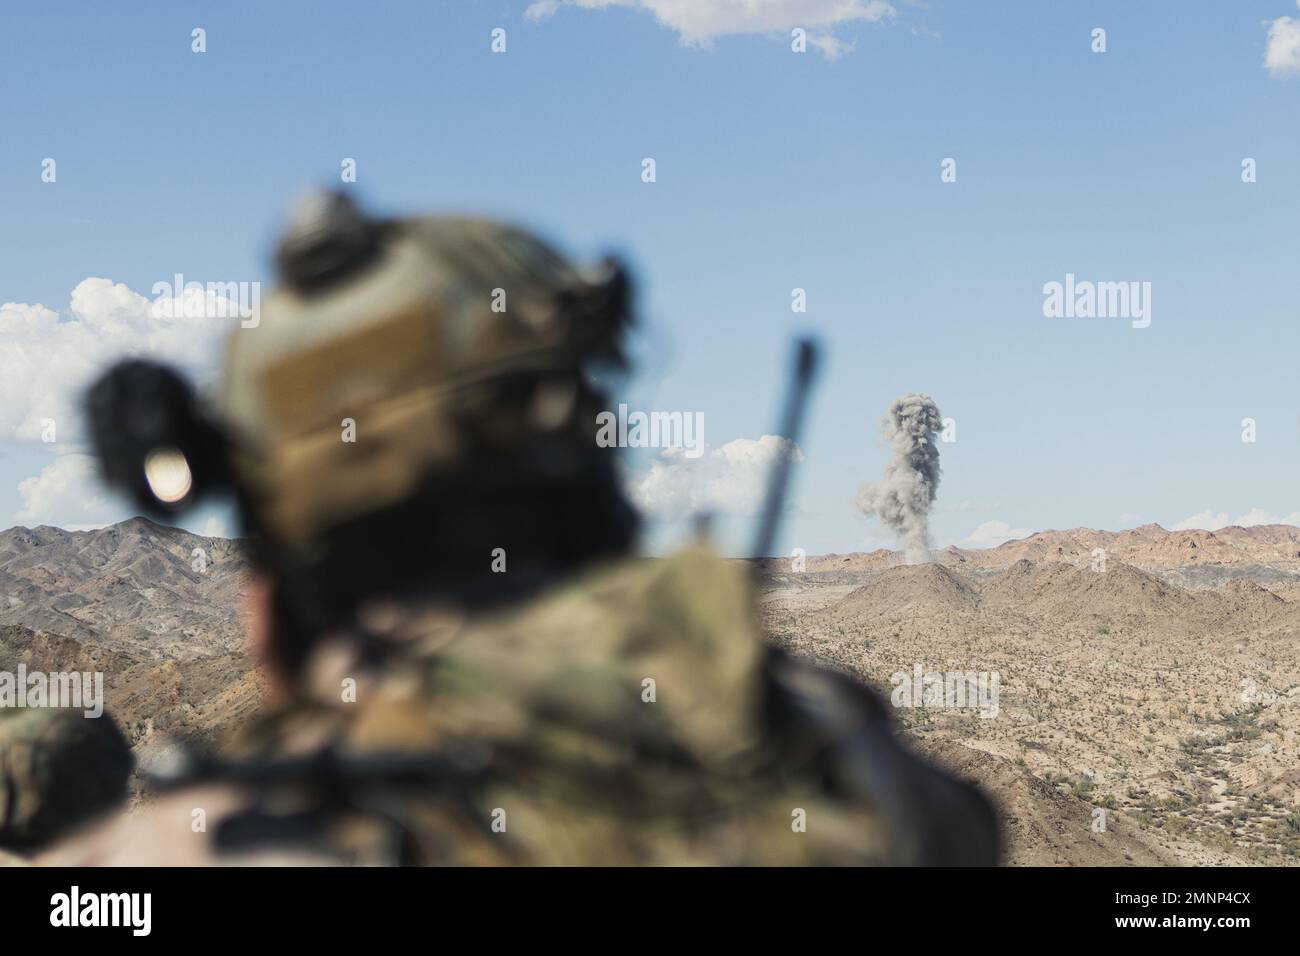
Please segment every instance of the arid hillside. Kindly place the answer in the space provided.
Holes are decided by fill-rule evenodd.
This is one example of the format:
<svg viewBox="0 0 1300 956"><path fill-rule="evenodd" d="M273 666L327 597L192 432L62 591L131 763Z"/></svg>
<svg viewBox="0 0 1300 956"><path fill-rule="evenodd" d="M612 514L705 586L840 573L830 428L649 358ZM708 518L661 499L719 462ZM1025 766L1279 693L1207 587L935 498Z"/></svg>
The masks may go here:
<svg viewBox="0 0 1300 956"><path fill-rule="evenodd" d="M138 657L182 660L241 649L239 610L246 563L238 543L227 539L202 537L141 518L134 518L99 530L72 532L46 526L30 529L19 527L0 532L0 624L13 624L93 643L97 647L126 651Z"/></svg>
<svg viewBox="0 0 1300 956"><path fill-rule="evenodd" d="M133 746L142 752L174 735L202 741L254 714L262 694L261 677L250 669L242 653L220 651L205 657L190 657L180 661L103 648L92 639L79 640L12 625L0 625L0 667L13 671L22 663L28 672L98 672L104 674L105 710L113 716Z"/></svg>
<svg viewBox="0 0 1300 956"><path fill-rule="evenodd" d="M203 537L137 517L99 530L74 532L48 527L0 531L0 668L13 671L22 663L30 671L97 671L104 674L105 709L114 716L141 759L174 736L204 740L252 714L262 697L261 677L251 670L243 653L241 606L247 564L237 541Z"/></svg>
<svg viewBox="0 0 1300 956"><path fill-rule="evenodd" d="M893 701L900 725L922 750L988 787L1003 807L1012 863L1298 863L1300 857L1300 605L1251 580L1284 571L1265 560L1300 539L1300 529L1230 529L1231 534L1185 538L1147 527L1130 533L1055 532L986 552L965 552L962 571L945 562L844 572L837 557L809 558L803 574L769 563L762 615L773 641L854 674ZM1249 575L1225 575L1218 586L1185 587L1173 575L1128 565L1118 555L1140 556L1153 565L1188 559L1178 541L1197 541L1197 552L1230 554L1232 567L1260 569ZM958 674L997 676L996 710L957 697ZM939 674L934 695L899 695L924 684L928 674ZM1104 569L1093 564L1093 547L1108 547Z"/></svg>

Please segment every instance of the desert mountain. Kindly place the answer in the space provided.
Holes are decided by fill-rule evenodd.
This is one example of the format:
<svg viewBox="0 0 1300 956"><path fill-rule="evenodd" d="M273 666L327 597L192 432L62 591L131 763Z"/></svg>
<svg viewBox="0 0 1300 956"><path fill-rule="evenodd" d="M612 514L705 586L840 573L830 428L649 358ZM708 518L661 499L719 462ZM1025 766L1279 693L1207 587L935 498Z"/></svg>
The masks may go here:
<svg viewBox="0 0 1300 956"><path fill-rule="evenodd" d="M131 653L135 657L183 660L240 649L239 613L246 563L237 541L204 537L138 517L98 530L73 532L46 526L29 529L19 527L0 532L0 624L13 624Z"/></svg>
<svg viewBox="0 0 1300 956"><path fill-rule="evenodd" d="M1171 584L1153 573L1115 561L1103 572L1056 562L1039 565L1022 558L1001 573L968 576L936 563L895 567L870 575L868 581L826 606L825 613L838 620L864 612L886 619L896 617L923 618L980 611L1018 620L1047 616L1056 622L1088 621L1094 625L1136 623L1152 617L1206 624L1232 617L1261 624L1300 609L1268 590L1244 579L1233 579L1221 588L1187 589Z"/></svg>
<svg viewBox="0 0 1300 956"><path fill-rule="evenodd" d="M938 564L929 563L919 565L890 568L835 603L833 610L840 615L852 614L865 610L884 616L907 614L915 615L972 610L980 599L977 588L957 574Z"/></svg>
<svg viewBox="0 0 1300 956"><path fill-rule="evenodd" d="M968 572L1004 571L1022 559L1035 564L1058 563L1089 566L1097 549L1103 549L1108 560L1148 570L1196 569L1207 565L1222 569L1227 576L1251 566L1268 566L1274 571L1300 578L1300 528L1288 525L1231 527L1212 532L1201 530L1169 531L1154 523L1123 531L1106 531L1083 528L1044 531L988 549L966 549L953 546L937 550L933 557L938 564ZM806 572L855 572L883 570L904 563L899 552L880 549L872 552L807 556ZM789 559L769 559L763 563L773 571L789 570Z"/></svg>
<svg viewBox="0 0 1300 956"><path fill-rule="evenodd" d="M139 517L98 530L73 532L51 527L13 528L0 533L0 668L13 671L21 663L30 671L90 671L104 674L105 709L115 718L141 758L174 736L203 740L255 713L265 691L260 676L251 670L242 651L241 598L247 566L238 541L200 536Z"/></svg>
<svg viewBox="0 0 1300 956"><path fill-rule="evenodd" d="M844 556L808 559L803 574L771 561L760 611L773 643L853 674L891 701L899 725L918 747L995 794L1001 808L1013 864L1193 863L1300 863L1300 604L1287 551L1296 529L1244 529L1222 541L1204 532L1183 537L1149 525L1129 533L1064 532L974 554L961 569L945 563L844 571ZM896 704L892 695L902 675L956 672L999 675L999 705L994 716L957 704ZM1186 568L1165 568L1189 541L1199 553L1233 553L1235 574L1186 582ZM1102 541L1115 545L1095 571L1091 549ZM1132 566L1117 556L1143 557L1153 567Z"/></svg>
<svg viewBox="0 0 1300 956"><path fill-rule="evenodd" d="M981 591L989 604L1012 612L1030 615L1047 614L1058 620L1072 620L1080 618L1116 619L1155 614L1177 616L1192 612L1195 600L1191 593L1165 583L1153 574L1117 561L1109 563L1105 572L1058 563L1036 565L1027 559L1020 559L1004 572L983 584Z"/></svg>

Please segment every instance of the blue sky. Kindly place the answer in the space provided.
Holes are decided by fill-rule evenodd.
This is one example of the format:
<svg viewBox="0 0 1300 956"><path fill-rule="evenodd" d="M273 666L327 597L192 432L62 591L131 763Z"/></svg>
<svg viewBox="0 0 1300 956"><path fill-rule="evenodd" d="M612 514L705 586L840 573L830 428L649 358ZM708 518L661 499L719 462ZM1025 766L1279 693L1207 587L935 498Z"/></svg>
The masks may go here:
<svg viewBox="0 0 1300 956"><path fill-rule="evenodd" d="M75 309L71 291L93 276L144 294L179 272L196 281L272 280L268 254L290 200L312 186L338 184L341 159L356 158L359 196L382 211L449 210L498 214L536 227L581 258L618 248L635 264L641 287L643 370L619 397L636 408L703 412L709 452L672 487L719 510L723 547L743 550L763 459L754 441L774 431L792 335L817 332L826 358L808 421L782 550L851 551L893 541L851 508L857 485L877 479L889 455L877 422L897 394L927 391L957 424L957 442L942 446L943 477L932 523L936 543L996 542L1001 533L1078 526L1174 525L1208 510L1198 523L1300 513L1300 188L1300 61L1289 71L1296 0L1156 3L760 2L757 20L740 5L637 0L526 12L527 2L333 4L237 2L8 4L0 51L9 81L0 86L0 303L43 305L62 325L85 321L112 290ZM0 320L0 399L0 523L83 525L119 516L57 460L80 451L74 426L53 445L32 439L26 397L70 368L61 345L42 352L41 323L13 305ZM1151 282L1152 325L1136 330L1125 319L1046 319L1041 287L1070 273L1087 280ZM681 531L672 503L651 526L652 545L665 548ZM791 52L790 27L803 25L836 55ZM630 483L640 488L655 452L629 454ZM807 290L807 314L791 313L793 288ZM206 29L207 53L191 52L192 28ZM493 28L506 29L507 52L489 51ZM944 158L957 160L957 182L940 182ZM657 181L641 182L642 158L655 158ZM818 18L828 8L859 10L856 19ZM57 160L57 182L41 182L44 158ZM1241 441L1244 417L1257 420L1257 441ZM1106 53L1091 52L1095 27L1106 29ZM1245 157L1257 161L1257 182L1240 179Z"/></svg>

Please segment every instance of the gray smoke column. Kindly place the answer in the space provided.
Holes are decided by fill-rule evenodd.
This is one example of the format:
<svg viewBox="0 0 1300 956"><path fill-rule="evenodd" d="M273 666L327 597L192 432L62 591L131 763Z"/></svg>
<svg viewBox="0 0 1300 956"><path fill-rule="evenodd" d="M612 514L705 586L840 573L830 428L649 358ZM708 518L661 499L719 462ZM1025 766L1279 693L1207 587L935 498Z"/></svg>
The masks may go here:
<svg viewBox="0 0 1300 956"><path fill-rule="evenodd" d="M878 517L901 536L909 565L931 560L928 522L929 510L936 497L940 475L939 456L936 438L943 425L939 408L929 395L910 392L894 401L881 424L883 434L892 444L893 456L885 468L883 479L878 483L861 486L856 499L856 507L865 515Z"/></svg>

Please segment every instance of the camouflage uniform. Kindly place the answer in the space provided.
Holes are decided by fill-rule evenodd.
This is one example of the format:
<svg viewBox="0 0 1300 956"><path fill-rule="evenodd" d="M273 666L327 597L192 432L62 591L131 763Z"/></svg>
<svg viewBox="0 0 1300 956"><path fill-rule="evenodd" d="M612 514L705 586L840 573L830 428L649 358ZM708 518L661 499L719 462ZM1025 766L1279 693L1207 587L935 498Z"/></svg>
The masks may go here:
<svg viewBox="0 0 1300 956"><path fill-rule="evenodd" d="M464 594L501 587L500 600L458 601L430 571L427 593L367 597L347 619L311 635L291 701L247 727L135 820L122 820L48 857L53 862L321 862L375 864L860 864L995 863L998 837L989 805L976 791L918 762L893 739L887 714L872 694L851 679L791 659L761 641L747 571L696 546L663 561L597 553L543 576L543 584L507 599L508 574L486 572L493 537L477 535L465 552L484 572ZM369 229L351 206L336 199L314 205L281 249L286 285L267 300L259 327L234 333L219 407L247 514L283 557L328 551L331 530L418 495L428 474L506 475L519 486L579 479L609 452L596 448L594 413L564 387L589 359L617 361L623 314L618 279L579 271L526 233L485 221L419 219ZM360 574L391 540L361 539L350 571ZM340 442L340 424L355 422L358 442ZM202 810L207 827L196 834L195 811Z"/></svg>

